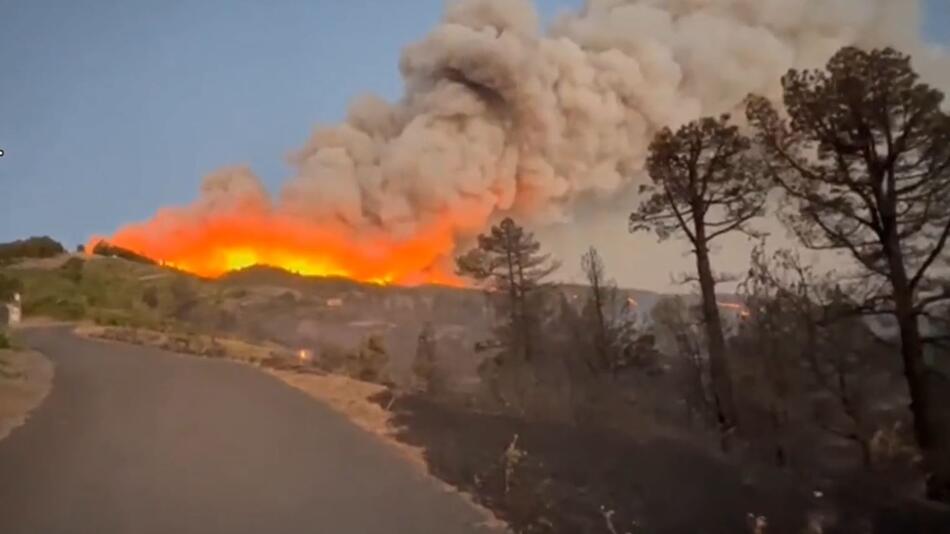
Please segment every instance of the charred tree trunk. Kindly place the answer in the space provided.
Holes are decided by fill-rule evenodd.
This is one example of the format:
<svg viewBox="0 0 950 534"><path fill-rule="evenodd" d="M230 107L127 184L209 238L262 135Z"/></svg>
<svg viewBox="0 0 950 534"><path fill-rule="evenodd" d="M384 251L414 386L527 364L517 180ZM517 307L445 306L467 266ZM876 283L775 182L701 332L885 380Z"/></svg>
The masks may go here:
<svg viewBox="0 0 950 534"><path fill-rule="evenodd" d="M938 416L938 408L933 401L931 380L924 359L924 346L914 305L914 290L907 274L897 232L896 224L891 224L885 251L888 258L889 276L894 295L895 313L900 335L901 352L905 377L910 397L910 410L913 416L915 438L924 456L928 477L927 489L929 498L946 502L950 499L950 449L943 434Z"/></svg>
<svg viewBox="0 0 950 534"><path fill-rule="evenodd" d="M895 291L898 324L901 338L901 354L910 397L910 410L913 415L915 437L926 459L926 466L929 472L928 489L928 496L936 500L947 501L950 497L950 461L943 455L950 455L950 451L944 443L940 443L941 432L932 396L931 386L924 360L923 344L920 333L917 317L907 296L902 297Z"/></svg>
<svg viewBox="0 0 950 534"><path fill-rule="evenodd" d="M697 224L696 232L697 238L696 254L698 275L702 299L702 310L710 364L710 374L717 419L720 429L725 436L735 428L736 422L732 386L732 380L728 363L725 342L715 289L715 282L711 266L705 235L705 229L701 224Z"/></svg>
<svg viewBox="0 0 950 534"><path fill-rule="evenodd" d="M595 310L595 318L597 322L596 343L596 349L600 358L602 367L606 371L612 370L611 360L608 353L607 328L606 319L604 313L603 291L600 280L596 280L592 288Z"/></svg>
<svg viewBox="0 0 950 534"><path fill-rule="evenodd" d="M511 339L517 343L516 351L520 353L527 360L527 350L524 344L523 335L524 335L523 320L523 297L519 292L520 283L516 278L516 263L513 250L514 246L510 234L506 233L505 237L506 241L506 248L505 252L506 260L506 274L509 297L509 319L512 332L510 333Z"/></svg>
<svg viewBox="0 0 950 534"><path fill-rule="evenodd" d="M524 274L524 260L519 256L516 261L519 292L520 315L521 319L520 332L521 332L524 360L530 361L533 353L532 338L533 333L531 330L533 326L532 312L529 308L528 296L526 291L527 285Z"/></svg>
<svg viewBox="0 0 950 534"><path fill-rule="evenodd" d="M871 441L862 437L858 437L856 440L860 448L862 460L862 467L867 471L871 471L874 467L874 462Z"/></svg>
<svg viewBox="0 0 950 534"><path fill-rule="evenodd" d="M773 436L773 441L774 461L776 466L780 468L784 468L788 466L789 461L788 457L788 453L785 445L784 432L787 421L787 414L779 409L773 408L771 411L771 417Z"/></svg>

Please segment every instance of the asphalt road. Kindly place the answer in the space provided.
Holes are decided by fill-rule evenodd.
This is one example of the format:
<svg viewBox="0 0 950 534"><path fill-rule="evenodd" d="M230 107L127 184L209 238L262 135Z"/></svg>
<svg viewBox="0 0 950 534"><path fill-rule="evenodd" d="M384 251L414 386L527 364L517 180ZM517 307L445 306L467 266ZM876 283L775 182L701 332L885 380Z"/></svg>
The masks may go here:
<svg viewBox="0 0 950 534"><path fill-rule="evenodd" d="M154 349L99 343L77 338L61 327L24 332L27 343L51 358L56 366L53 391L28 422L0 444L0 534L114 533L129 534L303 533L352 534L443 534L488 532L477 524L485 519L457 495L447 493L390 449L321 404L254 369L231 363L176 355Z"/></svg>

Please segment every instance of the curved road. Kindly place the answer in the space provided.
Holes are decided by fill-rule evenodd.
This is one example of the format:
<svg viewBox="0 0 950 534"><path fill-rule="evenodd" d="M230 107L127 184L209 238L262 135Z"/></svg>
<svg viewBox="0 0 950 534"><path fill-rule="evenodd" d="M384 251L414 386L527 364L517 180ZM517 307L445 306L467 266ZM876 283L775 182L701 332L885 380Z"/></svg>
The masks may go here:
<svg viewBox="0 0 950 534"><path fill-rule="evenodd" d="M5 534L112 533L159 534L274 533L383 534L444 534L490 532L477 524L485 519L458 496L445 492L385 446L328 408L263 373L233 363L180 356L153 349L100 343L79 339L62 327L24 331L26 343L49 356L56 366L53 391L28 422L0 444L0 532Z"/></svg>

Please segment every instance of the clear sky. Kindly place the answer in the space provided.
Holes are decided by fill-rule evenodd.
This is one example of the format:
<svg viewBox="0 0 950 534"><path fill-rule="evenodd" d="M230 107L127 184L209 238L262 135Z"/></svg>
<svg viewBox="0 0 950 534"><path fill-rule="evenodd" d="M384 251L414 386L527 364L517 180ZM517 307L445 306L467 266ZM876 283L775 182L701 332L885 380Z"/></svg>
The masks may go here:
<svg viewBox="0 0 950 534"><path fill-rule="evenodd" d="M423 36L439 18L444 0L273 0L0 0L0 147L7 153L0 161L0 241L47 233L73 246L94 233L109 233L123 223L148 218L159 206L192 200L203 175L223 165L248 164L274 189L291 173L284 161L287 153L303 144L316 123L340 120L351 97L362 92L375 92L392 99L402 93L397 63L402 46ZM931 0L926 29L932 40L950 45L950 1ZM547 17L582 0L540 0L536 3Z"/></svg>

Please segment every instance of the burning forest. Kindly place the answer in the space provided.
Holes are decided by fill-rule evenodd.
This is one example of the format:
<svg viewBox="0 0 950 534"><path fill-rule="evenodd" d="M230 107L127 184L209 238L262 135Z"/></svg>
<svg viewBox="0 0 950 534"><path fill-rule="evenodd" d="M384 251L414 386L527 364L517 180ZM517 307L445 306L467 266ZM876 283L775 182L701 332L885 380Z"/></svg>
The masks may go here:
<svg viewBox="0 0 950 534"><path fill-rule="evenodd" d="M528 1L468 0L448 4L442 22L421 40L404 48L400 66L406 88L403 98L392 104L372 95L354 99L344 123L317 127L311 138L290 158L295 175L272 197L248 167L225 168L205 178L198 199L189 205L163 208L147 221L124 226L105 240L184 271L210 277L258 264L279 267L302 274L343 276L365 281L411 285L423 283L459 284L451 263L457 249L504 215L514 215L539 226L571 220L572 208L635 192L642 179L649 142L658 129L737 109L750 92L777 98L781 75L791 68L820 66L841 46L895 44L914 55L922 72L938 72L939 57L918 42L916 3L805 0L680 2L591 1L579 12L562 14L546 30Z"/></svg>

